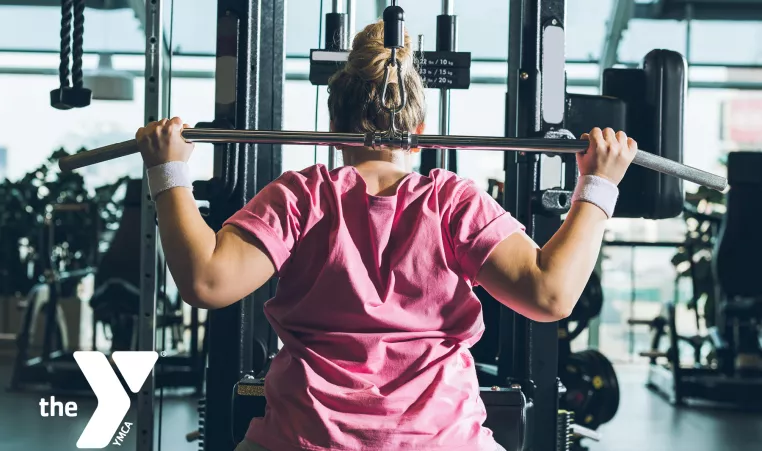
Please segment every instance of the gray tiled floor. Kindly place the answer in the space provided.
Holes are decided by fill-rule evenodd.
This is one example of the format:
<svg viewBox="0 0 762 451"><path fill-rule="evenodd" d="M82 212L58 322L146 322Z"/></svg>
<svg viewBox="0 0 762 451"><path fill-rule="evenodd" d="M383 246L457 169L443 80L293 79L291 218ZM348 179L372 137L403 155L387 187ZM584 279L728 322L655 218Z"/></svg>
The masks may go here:
<svg viewBox="0 0 762 451"><path fill-rule="evenodd" d="M762 415L725 409L689 407L675 408L670 405L662 398L654 394L644 387L647 367L619 366L617 370L618 378L622 389L620 406L616 417L598 430L603 434L603 441L590 446L590 451L749 451L762 449Z"/></svg>
<svg viewBox="0 0 762 451"><path fill-rule="evenodd" d="M614 420L600 429L604 437L602 442L590 446L590 451L683 451L749 451L762 449L762 416L730 411L684 408L675 409L643 387L645 373L642 368L620 367L618 373L623 392L619 412ZM75 418L41 418L39 409L40 394L5 393L9 372L5 364L0 369L0 427L0 451L76 451L75 443L96 404L91 400L77 399L81 415ZM162 449L170 451L198 450L197 444L185 442L185 434L196 428L196 404L194 399L167 397L164 402L163 411ZM132 430L121 449L134 450L137 430ZM125 421L134 420L134 412L130 412ZM113 446L108 449L120 449Z"/></svg>

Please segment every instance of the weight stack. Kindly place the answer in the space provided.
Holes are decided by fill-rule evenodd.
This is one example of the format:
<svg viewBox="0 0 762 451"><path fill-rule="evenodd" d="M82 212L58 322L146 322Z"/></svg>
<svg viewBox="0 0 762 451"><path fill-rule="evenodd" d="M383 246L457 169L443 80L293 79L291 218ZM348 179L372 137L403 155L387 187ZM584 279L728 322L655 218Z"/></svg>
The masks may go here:
<svg viewBox="0 0 762 451"><path fill-rule="evenodd" d="M570 451L573 443L573 433L572 426L574 422L574 413L566 410L559 410L557 428L557 451Z"/></svg>

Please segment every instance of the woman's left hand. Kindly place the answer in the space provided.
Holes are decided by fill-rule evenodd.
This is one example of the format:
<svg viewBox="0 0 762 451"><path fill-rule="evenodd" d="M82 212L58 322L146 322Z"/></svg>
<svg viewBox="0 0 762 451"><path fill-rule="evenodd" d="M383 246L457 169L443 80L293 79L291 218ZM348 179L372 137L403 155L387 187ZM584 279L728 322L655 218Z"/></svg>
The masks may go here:
<svg viewBox="0 0 762 451"><path fill-rule="evenodd" d="M172 161L177 161L188 162L194 148L194 144L186 141L182 136L182 129L190 127L186 124L184 124L180 118L176 117L170 120L165 119L156 122L152 122L138 130L136 134L136 139L146 167L148 168Z"/></svg>

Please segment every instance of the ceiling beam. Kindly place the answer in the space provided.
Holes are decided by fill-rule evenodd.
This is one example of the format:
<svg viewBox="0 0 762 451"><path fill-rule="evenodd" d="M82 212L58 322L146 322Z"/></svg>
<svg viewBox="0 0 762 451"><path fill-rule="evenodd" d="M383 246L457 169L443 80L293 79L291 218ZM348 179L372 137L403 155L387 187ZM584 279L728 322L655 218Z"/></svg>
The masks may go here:
<svg viewBox="0 0 762 451"><path fill-rule="evenodd" d="M666 20L684 20L688 19L714 21L712 20L734 21L757 21L762 20L762 0L660 0L654 3L636 3L634 10L634 18L639 19ZM691 10L690 18L688 12L689 6Z"/></svg>
<svg viewBox="0 0 762 451"><path fill-rule="evenodd" d="M121 9L129 7L129 3L134 0L86 0L85 3L86 7L97 9ZM0 6L36 6L61 7L61 0L0 0Z"/></svg>
<svg viewBox="0 0 762 451"><path fill-rule="evenodd" d="M746 80L719 80L715 81L703 80L688 81L688 89L724 89L762 91L762 82ZM57 68L24 67L0 67L0 75L47 76L58 76ZM215 75L214 71L193 70L178 70L173 72L173 77L178 78L203 79L213 79ZM471 83L481 85L505 86L505 77L481 76L472 76ZM595 88L599 86L598 80L593 78L569 78L568 85L572 87L586 87ZM286 80L309 82L308 72L291 72L286 74ZM137 78L144 76L144 70L125 70Z"/></svg>
<svg viewBox="0 0 762 451"><path fill-rule="evenodd" d="M603 70L612 67L617 63L619 46L624 32L628 28L629 20L633 17L635 0L615 0L612 8L610 17L606 25L606 33L604 39L600 60L601 69L600 73L603 74Z"/></svg>
<svg viewBox="0 0 762 451"><path fill-rule="evenodd" d="M146 13L145 0L123 0L128 4L130 8L134 11L135 17L138 21L142 29L145 30L146 18Z"/></svg>
<svg viewBox="0 0 762 451"><path fill-rule="evenodd" d="M142 30L145 30L146 18L146 5L145 0L85 0L86 7L103 10L131 9ZM0 0L0 6L55 7L61 7L61 0ZM165 61L170 52L169 45L169 30L165 30L164 48L165 56Z"/></svg>
<svg viewBox="0 0 762 451"><path fill-rule="evenodd" d="M145 0L85 0L86 7L94 9L105 10L132 9L142 29L144 29L145 23ZM0 6L14 6L37 7L61 7L61 0L0 0Z"/></svg>
<svg viewBox="0 0 762 451"><path fill-rule="evenodd" d="M385 9L387 6L388 2L385 0L376 0L376 17L381 18Z"/></svg>

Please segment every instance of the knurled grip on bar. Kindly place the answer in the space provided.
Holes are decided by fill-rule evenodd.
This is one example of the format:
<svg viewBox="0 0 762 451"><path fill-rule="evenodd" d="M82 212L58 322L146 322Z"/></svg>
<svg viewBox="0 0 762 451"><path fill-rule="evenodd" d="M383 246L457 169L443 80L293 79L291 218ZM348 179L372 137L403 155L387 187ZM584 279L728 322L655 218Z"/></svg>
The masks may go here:
<svg viewBox="0 0 762 451"><path fill-rule="evenodd" d="M697 169L654 154L643 151L638 151L632 163L662 173L670 175L713 189L720 191L724 191L727 186L727 179L714 174Z"/></svg>

